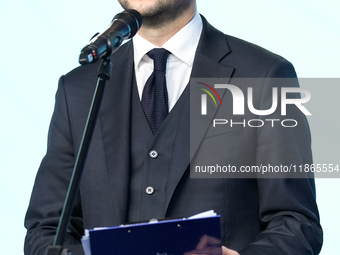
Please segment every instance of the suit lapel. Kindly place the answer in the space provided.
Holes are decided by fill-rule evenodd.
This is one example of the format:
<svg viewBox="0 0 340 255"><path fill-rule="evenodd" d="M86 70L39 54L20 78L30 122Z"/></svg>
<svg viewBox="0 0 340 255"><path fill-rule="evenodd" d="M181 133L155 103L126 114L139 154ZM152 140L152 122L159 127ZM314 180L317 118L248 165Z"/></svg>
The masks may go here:
<svg viewBox="0 0 340 255"><path fill-rule="evenodd" d="M130 168L130 127L132 83L132 79L134 74L133 69L133 52L132 41L125 44L111 57L113 65L111 78L107 84L103 96L101 109L99 115L99 120L102 131L105 150L106 164L110 185L111 195L113 198L113 206L115 209L115 215L111 215L114 219L115 224L120 224L125 221L128 199L129 176Z"/></svg>
<svg viewBox="0 0 340 255"><path fill-rule="evenodd" d="M189 129L190 123L189 114L199 114L194 109L190 109L191 101L200 102L201 91L187 88L182 96L186 96L187 101L184 109L183 116L180 122L181 127L177 141L179 143L176 148L181 148L175 156L177 156L176 161L171 167L167 192L166 204L169 205L173 194L177 186L188 167L191 160L203 138L218 108L216 107L210 107L208 116L204 121L200 121L199 125L193 125ZM195 56L194 64L192 71L191 78L230 78L233 72L234 68L223 64L223 59L229 54L230 50L225 35L214 28L202 16L203 26L202 33ZM190 144L189 136L195 135L194 143ZM195 109L199 112L199 108ZM192 93L193 91L198 93Z"/></svg>
<svg viewBox="0 0 340 255"><path fill-rule="evenodd" d="M230 51L225 35L214 28L202 16L203 24L203 29L201 38L197 49L191 78L195 78L195 80L192 79L190 93L190 112L191 116L190 131L191 140L190 149L190 161L191 161L202 140L216 113L219 107L208 107L208 112L205 118L199 118L200 112L200 106L196 104L201 102L201 91L196 88L198 84L194 81L197 79L197 81L212 78L224 78L224 82L229 80L234 70L234 68L223 63L223 61ZM224 93L219 95L223 100ZM194 123L196 119L199 123Z"/></svg>

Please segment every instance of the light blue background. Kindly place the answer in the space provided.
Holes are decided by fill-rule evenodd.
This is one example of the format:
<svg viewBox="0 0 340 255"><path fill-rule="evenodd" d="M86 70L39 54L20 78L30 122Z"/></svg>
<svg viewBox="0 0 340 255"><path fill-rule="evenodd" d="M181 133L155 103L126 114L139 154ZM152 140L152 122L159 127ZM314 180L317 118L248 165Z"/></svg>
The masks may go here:
<svg viewBox="0 0 340 255"><path fill-rule="evenodd" d="M1 116L0 137L0 254L23 254L22 249L25 232L23 222L36 172L46 149L46 140L48 127L54 104L54 97L59 76L78 66L78 54L95 32L105 29L114 15L122 10L115 0L90 1L60 0L49 1L37 0L0 0L0 112ZM338 0L262 0L258 1L198 0L198 10L216 27L224 32L258 44L285 57L294 64L299 77L340 77L339 65L340 55L340 21L338 17L339 5ZM339 209L340 179L317 179L317 196L325 238L322 255L339 255L338 248L340 223L338 219ZM327 151L327 143L314 149L314 156L321 164L322 157ZM318 142L318 137L313 137L314 141Z"/></svg>

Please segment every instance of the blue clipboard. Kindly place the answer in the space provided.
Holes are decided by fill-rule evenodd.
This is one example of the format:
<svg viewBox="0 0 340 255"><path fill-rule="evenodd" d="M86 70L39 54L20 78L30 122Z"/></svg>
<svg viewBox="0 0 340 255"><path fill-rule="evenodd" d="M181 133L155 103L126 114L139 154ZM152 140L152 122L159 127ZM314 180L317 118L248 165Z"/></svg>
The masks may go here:
<svg viewBox="0 0 340 255"><path fill-rule="evenodd" d="M208 236L221 241L220 215L210 217L194 219L187 218L171 220L166 220L153 223L145 223L112 227L101 229L95 229L89 230L90 246L92 255L182 255L190 251L195 250L198 243L203 236ZM215 242L214 246L221 247L220 241L217 245Z"/></svg>

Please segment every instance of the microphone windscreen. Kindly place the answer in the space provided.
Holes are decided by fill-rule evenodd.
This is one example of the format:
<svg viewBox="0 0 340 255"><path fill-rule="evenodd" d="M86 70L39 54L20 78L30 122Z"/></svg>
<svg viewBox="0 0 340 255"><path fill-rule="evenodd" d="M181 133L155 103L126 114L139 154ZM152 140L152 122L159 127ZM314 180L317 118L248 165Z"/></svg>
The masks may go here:
<svg viewBox="0 0 340 255"><path fill-rule="evenodd" d="M142 24L142 18L141 14L137 11L132 9L128 9L116 15L113 19L113 20L118 19L116 20L121 20L125 22L129 25L131 32L130 36L127 38L132 38L137 32L140 28Z"/></svg>

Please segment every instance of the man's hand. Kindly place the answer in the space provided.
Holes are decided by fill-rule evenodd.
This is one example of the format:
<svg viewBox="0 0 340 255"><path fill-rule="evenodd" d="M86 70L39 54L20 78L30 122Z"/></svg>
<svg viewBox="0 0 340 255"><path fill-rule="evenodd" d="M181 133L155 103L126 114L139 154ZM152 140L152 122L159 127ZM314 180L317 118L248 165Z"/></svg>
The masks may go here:
<svg viewBox="0 0 340 255"><path fill-rule="evenodd" d="M237 251L230 249L226 248L228 247L222 246L222 255L240 255Z"/></svg>
<svg viewBox="0 0 340 255"><path fill-rule="evenodd" d="M202 236L199 242L196 247L196 249L186 253L183 255L239 255L239 253L224 246L221 247L221 240L217 239L217 238L206 235L205 235L203 236Z"/></svg>

